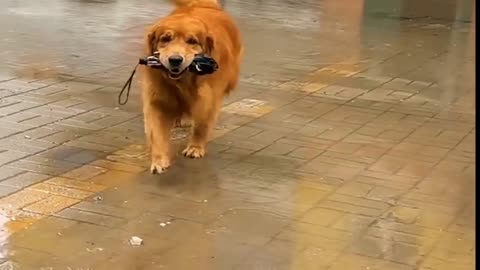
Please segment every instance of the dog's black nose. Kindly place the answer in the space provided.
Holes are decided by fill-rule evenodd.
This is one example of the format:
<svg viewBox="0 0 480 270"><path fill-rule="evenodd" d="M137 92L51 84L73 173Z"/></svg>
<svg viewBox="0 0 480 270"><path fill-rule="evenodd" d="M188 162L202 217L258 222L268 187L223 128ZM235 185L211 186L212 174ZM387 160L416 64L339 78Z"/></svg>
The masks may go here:
<svg viewBox="0 0 480 270"><path fill-rule="evenodd" d="M169 63L171 66L175 66L176 67L181 65L183 61L184 60L182 56L178 55L173 55L168 58Z"/></svg>

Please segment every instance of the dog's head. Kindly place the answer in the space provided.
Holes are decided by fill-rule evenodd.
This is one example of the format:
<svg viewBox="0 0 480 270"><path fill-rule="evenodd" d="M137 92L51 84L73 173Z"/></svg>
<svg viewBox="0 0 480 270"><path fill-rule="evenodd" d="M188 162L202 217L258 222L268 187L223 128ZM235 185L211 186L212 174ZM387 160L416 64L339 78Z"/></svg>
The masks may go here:
<svg viewBox="0 0 480 270"><path fill-rule="evenodd" d="M192 62L196 54L203 53L211 54L214 46L214 40L203 23L197 19L178 15L174 15L166 18L149 29L147 35L147 52L150 56L155 52L159 52L161 64L165 67L169 78L175 80L180 79L182 75L188 68Z"/></svg>

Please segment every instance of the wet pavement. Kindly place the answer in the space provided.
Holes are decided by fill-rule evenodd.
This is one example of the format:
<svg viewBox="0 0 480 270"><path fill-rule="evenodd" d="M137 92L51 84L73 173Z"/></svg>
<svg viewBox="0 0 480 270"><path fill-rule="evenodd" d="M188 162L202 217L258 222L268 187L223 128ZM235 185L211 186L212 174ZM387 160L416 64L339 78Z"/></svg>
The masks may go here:
<svg viewBox="0 0 480 270"><path fill-rule="evenodd" d="M234 16L243 33L246 48L241 83L236 92L228 98L205 159L193 161L178 157L175 167L164 175L152 176L147 173L148 159L145 153L137 84L127 106L117 107L117 95L141 52L144 27L172 9L161 1L138 0L70 1L3 0L0 17L0 148L1 269L145 269L406 270L474 270L475 236L475 63L474 1L385 1L381 0L223 1L227 10ZM180 151L186 131L178 128L172 135Z"/></svg>

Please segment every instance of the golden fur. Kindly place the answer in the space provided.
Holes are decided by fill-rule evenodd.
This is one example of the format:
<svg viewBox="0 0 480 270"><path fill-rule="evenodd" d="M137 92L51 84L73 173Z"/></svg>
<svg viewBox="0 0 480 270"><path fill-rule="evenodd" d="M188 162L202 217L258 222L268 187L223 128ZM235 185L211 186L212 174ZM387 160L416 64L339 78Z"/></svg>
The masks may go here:
<svg viewBox="0 0 480 270"><path fill-rule="evenodd" d="M214 126L225 95L234 89L238 82L240 65L243 49L239 32L231 17L222 10L215 0L173 0L177 7L171 14L155 23L146 33L146 54L151 55L157 50L160 54L160 58L166 69L161 70L144 67L143 72L143 107L146 137L151 153L151 173L160 173L171 166L172 155L170 144L170 132L175 123L186 117L193 120L191 139L183 153L186 157L195 158L202 158L205 154L209 133ZM209 75L197 76L185 70L197 53L207 53L217 61L219 68L215 73ZM169 65L169 60L171 56L180 56L184 59L179 69Z"/></svg>

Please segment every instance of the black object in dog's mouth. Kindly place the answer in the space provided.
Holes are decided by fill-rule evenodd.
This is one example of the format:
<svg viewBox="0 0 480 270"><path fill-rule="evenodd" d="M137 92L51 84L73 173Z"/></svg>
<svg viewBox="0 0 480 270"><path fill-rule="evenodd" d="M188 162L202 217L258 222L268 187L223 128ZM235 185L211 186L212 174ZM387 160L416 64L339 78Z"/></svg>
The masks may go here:
<svg viewBox="0 0 480 270"><path fill-rule="evenodd" d="M185 70L179 71L181 70L177 68L173 68L169 70L169 77L172 79L179 79Z"/></svg>

